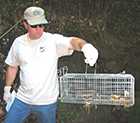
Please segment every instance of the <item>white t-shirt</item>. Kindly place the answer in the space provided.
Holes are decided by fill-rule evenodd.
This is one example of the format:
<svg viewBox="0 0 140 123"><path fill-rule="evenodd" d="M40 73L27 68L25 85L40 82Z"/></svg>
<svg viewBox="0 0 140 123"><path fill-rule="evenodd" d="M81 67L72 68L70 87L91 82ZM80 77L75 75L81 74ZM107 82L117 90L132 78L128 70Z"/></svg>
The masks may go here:
<svg viewBox="0 0 140 123"><path fill-rule="evenodd" d="M21 83L16 96L19 99L29 104L40 105L44 105L53 103L57 101L57 98L59 93L59 89L57 77L57 62L59 57L66 55L71 55L73 52L72 47L70 43L71 38L69 37L65 37L61 35L57 34L53 34L44 32L40 39L34 41L30 44L29 44L27 36L27 34L21 36L17 38L16 38L11 47L7 57L5 61L7 65L15 66L19 66L20 68L20 83Z"/></svg>

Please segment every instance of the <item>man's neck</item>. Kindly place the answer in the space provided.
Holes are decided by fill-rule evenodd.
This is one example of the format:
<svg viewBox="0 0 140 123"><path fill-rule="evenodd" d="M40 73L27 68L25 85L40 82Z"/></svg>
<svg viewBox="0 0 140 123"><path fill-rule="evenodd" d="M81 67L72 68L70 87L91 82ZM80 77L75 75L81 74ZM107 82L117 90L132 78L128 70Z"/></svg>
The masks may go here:
<svg viewBox="0 0 140 123"><path fill-rule="evenodd" d="M37 40L41 38L39 37L40 38L33 36L32 36L28 34L27 37L30 41Z"/></svg>

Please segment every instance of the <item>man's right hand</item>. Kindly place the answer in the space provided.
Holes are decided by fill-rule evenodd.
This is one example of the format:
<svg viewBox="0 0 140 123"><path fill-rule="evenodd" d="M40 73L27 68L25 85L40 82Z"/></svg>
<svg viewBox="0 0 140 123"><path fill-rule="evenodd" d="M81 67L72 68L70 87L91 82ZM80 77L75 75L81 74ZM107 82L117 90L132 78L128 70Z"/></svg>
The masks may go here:
<svg viewBox="0 0 140 123"><path fill-rule="evenodd" d="M11 91L11 86L5 86L4 89L4 94L3 98L6 103L8 103L11 99L11 94L10 89Z"/></svg>

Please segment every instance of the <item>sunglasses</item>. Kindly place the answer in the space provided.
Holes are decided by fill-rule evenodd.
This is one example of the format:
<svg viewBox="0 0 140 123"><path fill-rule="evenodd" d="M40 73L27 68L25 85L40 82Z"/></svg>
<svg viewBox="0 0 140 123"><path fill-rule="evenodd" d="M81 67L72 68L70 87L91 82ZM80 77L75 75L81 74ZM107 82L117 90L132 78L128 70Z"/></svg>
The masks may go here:
<svg viewBox="0 0 140 123"><path fill-rule="evenodd" d="M30 27L35 28L39 27L42 28L45 26L42 24L38 24L40 25L30 25Z"/></svg>

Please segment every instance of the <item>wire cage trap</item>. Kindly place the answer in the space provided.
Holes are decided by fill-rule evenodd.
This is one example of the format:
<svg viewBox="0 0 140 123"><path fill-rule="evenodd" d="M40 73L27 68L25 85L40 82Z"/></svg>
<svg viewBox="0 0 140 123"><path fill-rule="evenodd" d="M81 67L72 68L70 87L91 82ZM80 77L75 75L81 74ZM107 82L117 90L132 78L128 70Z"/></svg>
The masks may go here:
<svg viewBox="0 0 140 123"><path fill-rule="evenodd" d="M77 73L67 73L65 74L59 78L60 90L60 96L61 102L67 103L84 104L89 103L87 104L104 105L118 105L125 106L129 107L134 105L134 81L135 81L134 77L130 74L101 74Z"/></svg>

